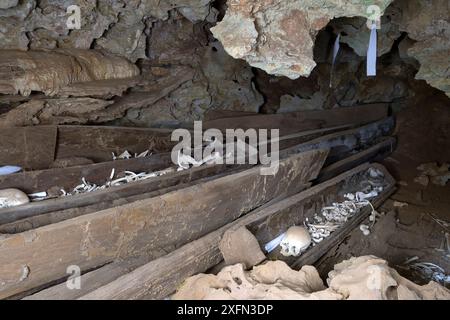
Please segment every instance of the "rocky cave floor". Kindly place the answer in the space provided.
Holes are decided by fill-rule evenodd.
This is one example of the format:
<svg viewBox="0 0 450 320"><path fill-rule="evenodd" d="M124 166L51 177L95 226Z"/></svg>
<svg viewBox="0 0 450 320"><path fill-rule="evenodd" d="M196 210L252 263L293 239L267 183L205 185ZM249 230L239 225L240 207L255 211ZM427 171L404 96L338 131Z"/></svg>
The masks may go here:
<svg viewBox="0 0 450 320"><path fill-rule="evenodd" d="M429 183L426 187L413 181L420 174L416 168L421 164L434 162L446 163L450 157L450 142L448 138L450 134L448 98L444 95L429 90L409 106L396 115L397 123L396 133L398 140L398 145L396 149L383 163L397 180L397 191L377 211L384 214L375 224L369 236L364 236L360 230L356 229L348 235L345 241L331 250L317 263L318 269L322 277L326 279L326 274L331 270L335 264L352 256L375 255L388 261L391 267L395 268L401 274L419 284L426 284L429 280L423 274L415 272L405 267L405 261L416 256L423 262L430 262L438 265L448 271L450 267L450 257L445 250L439 250L449 229L438 224L435 219L450 222L450 188L448 184L444 187ZM394 201L407 204L401 207L394 206Z"/></svg>

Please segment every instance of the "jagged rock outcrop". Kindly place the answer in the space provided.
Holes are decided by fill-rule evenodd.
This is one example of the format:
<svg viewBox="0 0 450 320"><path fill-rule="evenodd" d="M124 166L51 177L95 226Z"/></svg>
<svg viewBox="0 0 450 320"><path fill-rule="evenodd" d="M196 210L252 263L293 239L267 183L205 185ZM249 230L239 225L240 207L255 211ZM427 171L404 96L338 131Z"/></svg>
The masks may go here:
<svg viewBox="0 0 450 320"><path fill-rule="evenodd" d="M443 91L450 96L450 2L446 0L409 0L407 1L398 1L393 4L398 10L399 14L393 18L394 22L399 25L399 29L408 33L408 37L416 41L407 51L408 55L418 60L420 64L419 72L416 75L416 79L423 79L432 86Z"/></svg>
<svg viewBox="0 0 450 320"><path fill-rule="evenodd" d="M169 74L173 73L173 68L163 67L169 64L189 67L188 70L192 70L192 75L177 88L155 103L128 110L125 118L120 120L117 124L139 126L177 126L191 123L195 120L201 120L206 111L212 109L222 109L258 112L264 101L262 96L255 87L252 80L254 75L250 67L244 61L234 59L227 54L219 42L210 38L204 30L205 24L195 24L180 16L174 16L166 21L159 21L153 24L151 36L149 38L149 60L143 68L143 74Z"/></svg>
<svg viewBox="0 0 450 320"><path fill-rule="evenodd" d="M43 92L48 96L52 96L58 94L60 90L73 84L99 80L121 79L134 77L139 75L139 69L125 59L95 50L67 49L58 49L50 51L46 50L30 51L6 50L0 50L0 93L7 94L17 94L28 95L33 91Z"/></svg>
<svg viewBox="0 0 450 320"><path fill-rule="evenodd" d="M450 299L450 291L435 282L420 286L400 276L394 269L390 268L385 260L372 256L361 256L363 257L352 258L335 265L334 270L330 272L327 279L328 287L325 287L316 269L311 266L304 266L298 271L293 270L285 263L281 261L271 261L255 267L250 271L245 271L242 264L224 267L217 275L207 274L200 274L188 278L172 298L176 299L201 300L222 300L237 299L241 300L258 299L339 300L445 300Z"/></svg>
<svg viewBox="0 0 450 320"><path fill-rule="evenodd" d="M264 70L270 74L285 76L295 79L301 76L308 76L316 64L313 59L313 53L314 41L318 31L325 27L331 19L340 17L367 16L367 4L348 0L337 0L327 1L325 6L323 1L313 0L296 0L292 1L272 0L229 0L228 9L224 18L217 26L211 29L214 36L221 41L228 53L236 59L245 59L250 65ZM371 3L379 6L381 14L393 0L378 0Z"/></svg>
<svg viewBox="0 0 450 320"><path fill-rule="evenodd" d="M134 62L140 58L145 58L146 35L144 33L145 27L144 20L149 17L154 20L168 20L170 11L177 10L188 19L193 22L206 20L213 12L210 6L211 0L170 0L166 1L152 0L133 1L117 0L48 0L36 2L35 0L25 0L18 3L10 0L3 5L6 9L0 11L0 49L18 49L22 50L33 49L71 48L88 49L92 47L103 48L112 53L119 54ZM70 30L66 25L69 15L66 11L70 5L77 5L81 12L81 29Z"/></svg>

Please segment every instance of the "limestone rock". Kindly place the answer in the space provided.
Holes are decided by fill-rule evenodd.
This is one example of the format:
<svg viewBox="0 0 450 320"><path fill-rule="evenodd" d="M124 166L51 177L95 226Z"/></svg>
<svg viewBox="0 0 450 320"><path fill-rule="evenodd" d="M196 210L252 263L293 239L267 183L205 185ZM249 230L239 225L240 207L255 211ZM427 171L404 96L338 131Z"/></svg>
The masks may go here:
<svg viewBox="0 0 450 320"><path fill-rule="evenodd" d="M117 55L125 57L134 63L138 59L146 57L145 53L146 45L146 36L144 33L145 25L143 21L144 13L141 6L136 6L135 2L131 1L125 5L125 8L121 9L120 14L115 24L114 24L107 30L103 36L96 40L96 48L100 48Z"/></svg>
<svg viewBox="0 0 450 320"><path fill-rule="evenodd" d="M314 0L296 0L292 1L272 0L229 0L228 9L224 18L217 26L211 29L214 36L221 41L228 53L236 59L245 59L250 65L264 70L270 74L287 76L292 79L309 75L316 64L313 59L313 49L315 38L319 30L325 27L331 19L340 17L367 16L367 5L363 3L349 0L337 0L327 1L326 7L322 1ZM379 6L382 13L393 0L379 0L372 3Z"/></svg>
<svg viewBox="0 0 450 320"><path fill-rule="evenodd" d="M125 59L116 57L106 53L95 50L67 49L59 49L52 51L30 51L26 52L9 50L0 51L0 93L29 95L33 91L38 91L43 92L48 96L57 95L61 88L76 83L98 80L116 79L120 79L133 77L139 75L139 69Z"/></svg>
<svg viewBox="0 0 450 320"><path fill-rule="evenodd" d="M347 299L376 300L402 300L406 299L421 300L450 300L450 291L434 282L421 286L417 285L402 277L393 269L388 266L386 261L373 256L362 256L344 261L336 265L329 275L327 282L329 287L325 287L316 269L311 266L303 266L300 271L291 270L288 265L281 261L270 261L265 264L254 267L251 271L245 272L242 264L224 267L216 276L211 274L201 274L188 278L172 298L177 299L238 299L242 300L255 299L297 299L301 300L316 299L341 300Z"/></svg>
<svg viewBox="0 0 450 320"><path fill-rule="evenodd" d="M295 271L289 268L287 264L281 261L270 261L265 264L260 266L254 267L252 271L246 272L241 264L225 267L217 276L202 274L188 278L179 290L172 298L176 300L192 299L203 300L224 300L237 299L241 300L256 299L298 299L302 300L311 299L317 300L330 299L336 300L341 298L341 296L330 291L326 291L322 281L319 276L315 268L310 266L305 266L299 271Z"/></svg>

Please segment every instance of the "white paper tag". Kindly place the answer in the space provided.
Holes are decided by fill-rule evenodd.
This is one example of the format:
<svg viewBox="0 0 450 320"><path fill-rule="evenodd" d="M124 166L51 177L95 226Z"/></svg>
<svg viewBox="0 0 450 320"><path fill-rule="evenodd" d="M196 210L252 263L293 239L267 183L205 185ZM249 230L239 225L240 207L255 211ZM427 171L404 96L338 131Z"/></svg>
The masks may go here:
<svg viewBox="0 0 450 320"><path fill-rule="evenodd" d="M339 33L334 43L333 52L332 64L330 74L330 85L329 83L330 89L332 86L333 72L336 59L340 49L340 33Z"/></svg>
<svg viewBox="0 0 450 320"><path fill-rule="evenodd" d="M372 25L371 30L369 44L367 52L367 76L376 76L376 72L377 52L377 25L375 21Z"/></svg>
<svg viewBox="0 0 450 320"><path fill-rule="evenodd" d="M333 51L333 59L332 63L334 66L336 58L338 54L340 47L340 32L337 36L337 37L334 44Z"/></svg>

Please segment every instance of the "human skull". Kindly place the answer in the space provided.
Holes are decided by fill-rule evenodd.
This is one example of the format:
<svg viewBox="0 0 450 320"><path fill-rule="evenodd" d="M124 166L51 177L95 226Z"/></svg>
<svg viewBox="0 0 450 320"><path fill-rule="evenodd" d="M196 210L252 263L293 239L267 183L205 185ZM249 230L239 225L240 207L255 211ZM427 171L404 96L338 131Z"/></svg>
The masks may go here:
<svg viewBox="0 0 450 320"><path fill-rule="evenodd" d="M9 188L11 189L6 189L0 190L0 208L3 208L12 207L28 203L30 201L27 195L23 192L17 189L15 189Z"/></svg>
<svg viewBox="0 0 450 320"><path fill-rule="evenodd" d="M288 229L285 236L281 242L280 245L282 249L280 253L284 256L298 256L310 246L311 242L311 236L306 228L297 226L293 226Z"/></svg>

